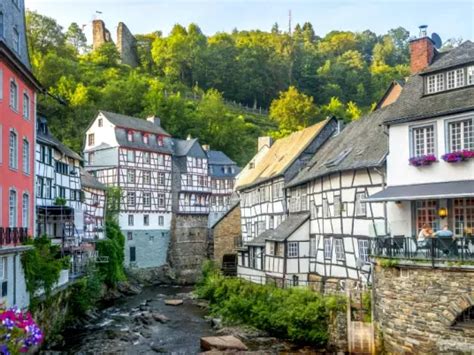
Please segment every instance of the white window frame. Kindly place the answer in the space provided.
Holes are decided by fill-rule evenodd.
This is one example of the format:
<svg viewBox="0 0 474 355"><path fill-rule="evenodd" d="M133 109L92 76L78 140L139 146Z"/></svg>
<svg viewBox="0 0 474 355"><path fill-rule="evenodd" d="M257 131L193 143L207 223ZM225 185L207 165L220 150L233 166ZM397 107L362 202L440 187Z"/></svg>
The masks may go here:
<svg viewBox="0 0 474 355"><path fill-rule="evenodd" d="M324 258L327 259L332 259L332 245L331 240L329 237L325 237L323 241L324 245Z"/></svg>
<svg viewBox="0 0 474 355"><path fill-rule="evenodd" d="M27 119L28 121L30 118L30 107L31 105L30 98L27 92L25 91L23 94L23 118Z"/></svg>
<svg viewBox="0 0 474 355"><path fill-rule="evenodd" d="M164 216L158 216L158 225L160 226L164 226Z"/></svg>
<svg viewBox="0 0 474 355"><path fill-rule="evenodd" d="M334 244L335 250L336 260L340 261L344 261L345 260L344 243L344 242L342 238L334 238Z"/></svg>
<svg viewBox="0 0 474 355"><path fill-rule="evenodd" d="M18 135L16 131L12 129L11 129L9 133L9 167L13 169L18 169Z"/></svg>
<svg viewBox="0 0 474 355"><path fill-rule="evenodd" d="M467 116L449 120L446 121L446 126L445 130L447 138L447 144L446 151L449 152L459 151L467 149L468 150L474 150L474 118L472 115L471 117ZM455 145L460 147L458 149L454 149L454 142L453 137L455 125L459 125L459 130L456 134L459 141L460 142L455 144Z"/></svg>
<svg viewBox="0 0 474 355"><path fill-rule="evenodd" d="M12 188L9 191L9 227L13 228L17 227L18 221L18 195L16 190Z"/></svg>
<svg viewBox="0 0 474 355"><path fill-rule="evenodd" d="M151 160L150 152L143 152L143 163L148 164L150 164Z"/></svg>
<svg viewBox="0 0 474 355"><path fill-rule="evenodd" d="M95 145L95 135L94 133L90 133L89 135L88 133L88 145L91 146Z"/></svg>
<svg viewBox="0 0 474 355"><path fill-rule="evenodd" d="M151 171L147 170L143 171L143 184L146 185L150 185L151 183Z"/></svg>
<svg viewBox="0 0 474 355"><path fill-rule="evenodd" d="M130 162L135 163L136 159L136 155L134 150L129 150L131 149L127 150L127 162Z"/></svg>
<svg viewBox="0 0 474 355"><path fill-rule="evenodd" d="M365 217L367 214L367 204L366 202L362 202L362 199L364 199L368 196L366 192L357 192L355 198L355 216L360 217Z"/></svg>
<svg viewBox="0 0 474 355"><path fill-rule="evenodd" d="M133 214L129 214L128 217L128 226L134 226L134 216Z"/></svg>
<svg viewBox="0 0 474 355"><path fill-rule="evenodd" d="M26 192L24 192L22 196L22 227L27 228L29 228L29 213L30 207L29 209L30 201L30 197L28 193ZM25 198L26 200L26 205L25 202Z"/></svg>
<svg viewBox="0 0 474 355"><path fill-rule="evenodd" d="M410 134L410 158L422 156L432 154L437 156L437 131L435 123L428 123L423 125L417 126L411 126L409 130ZM430 139L432 143L432 152L429 148L427 141ZM432 135L427 134L429 129L432 129ZM421 136L422 142L418 143L418 140ZM421 131L421 134L416 133Z"/></svg>
<svg viewBox="0 0 474 355"><path fill-rule="evenodd" d="M367 239L358 239L359 257L359 259L363 260L365 263L369 262L369 240Z"/></svg>
<svg viewBox="0 0 474 355"><path fill-rule="evenodd" d="M135 184L136 182L136 171L133 169L127 169L127 183L130 184Z"/></svg>
<svg viewBox="0 0 474 355"><path fill-rule="evenodd" d="M11 79L10 82L9 92L10 96L10 106L13 111L18 112L18 85L14 79Z"/></svg>
<svg viewBox="0 0 474 355"><path fill-rule="evenodd" d="M130 207L135 207L136 205L136 193L134 192L129 192L131 191L127 192L127 206Z"/></svg>
<svg viewBox="0 0 474 355"><path fill-rule="evenodd" d="M159 208L163 208L166 207L166 198L165 194L158 194L158 199L157 197L158 202L158 206Z"/></svg>
<svg viewBox="0 0 474 355"><path fill-rule="evenodd" d="M299 257L299 247L298 249L299 243L297 242L288 242L287 245L288 250L287 252L287 256L291 258Z"/></svg>
<svg viewBox="0 0 474 355"><path fill-rule="evenodd" d="M149 192L144 192L143 195L143 206L146 207L151 207L151 193Z"/></svg>
<svg viewBox="0 0 474 355"><path fill-rule="evenodd" d="M30 144L27 138L23 138L22 157L22 163L23 173L27 175L31 174L30 173Z"/></svg>
<svg viewBox="0 0 474 355"><path fill-rule="evenodd" d="M474 85L474 65L470 65L472 66L468 66L467 69L466 74L467 72L466 79L467 85ZM0 97L1 99L1 94Z"/></svg>

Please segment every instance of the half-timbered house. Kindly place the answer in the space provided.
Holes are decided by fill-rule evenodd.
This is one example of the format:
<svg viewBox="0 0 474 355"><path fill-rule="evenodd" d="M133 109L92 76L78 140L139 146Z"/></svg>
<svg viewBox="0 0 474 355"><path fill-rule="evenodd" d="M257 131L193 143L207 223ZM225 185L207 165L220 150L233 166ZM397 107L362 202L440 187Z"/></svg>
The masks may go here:
<svg viewBox="0 0 474 355"><path fill-rule="evenodd" d="M84 153L86 161L86 167L102 184L119 188L121 192L121 203L119 217L119 224L126 237L125 256L126 266L143 268L160 266L166 263L172 212L171 194L172 188L172 160L173 148L172 141L168 133L161 127L159 118L153 117L142 119L104 111L100 111L87 130Z"/></svg>
<svg viewBox="0 0 474 355"><path fill-rule="evenodd" d="M312 157L337 129L338 123L336 119L331 118L300 131L294 133L287 137L277 140L259 160L258 164L251 166L247 165L236 182L236 188L240 195L241 205L241 228L243 244L239 251L239 274L264 275L265 237L264 232L275 229L286 219L288 211L287 200L284 187Z"/></svg>
<svg viewBox="0 0 474 355"><path fill-rule="evenodd" d="M37 124L36 145L36 221L37 235L46 235L51 238L57 243L67 248L79 245L84 234L84 221L81 197L81 185L80 172L82 159L79 155L63 144L50 133L45 118L40 117Z"/></svg>
<svg viewBox="0 0 474 355"><path fill-rule="evenodd" d="M106 186L100 182L92 175L85 170L81 170L81 182L83 207L84 223L84 239L88 241L96 240L104 238L106 198Z"/></svg>
<svg viewBox="0 0 474 355"><path fill-rule="evenodd" d="M210 227L226 213L232 203L231 202L231 197L234 191L234 188L236 176L240 171L240 169L234 161L232 161L224 152L209 149L209 146L203 145L203 148L206 152L208 159L209 180L211 191L211 195L209 205L209 220L208 225Z"/></svg>
<svg viewBox="0 0 474 355"><path fill-rule="evenodd" d="M367 196L383 189L385 184L385 159L388 152L388 138L381 126L387 108L381 108L356 121L349 124L339 133L330 138L291 182L287 183L287 191L290 216L304 212L309 213L308 234L303 239L308 242L309 248L305 250L304 257L310 256L307 272L309 282L321 282L320 286L332 284L337 287L340 280L352 280L366 284L370 277L369 244L372 237L387 235L387 227L384 203L367 203L363 201ZM294 256L302 251L294 251Z"/></svg>

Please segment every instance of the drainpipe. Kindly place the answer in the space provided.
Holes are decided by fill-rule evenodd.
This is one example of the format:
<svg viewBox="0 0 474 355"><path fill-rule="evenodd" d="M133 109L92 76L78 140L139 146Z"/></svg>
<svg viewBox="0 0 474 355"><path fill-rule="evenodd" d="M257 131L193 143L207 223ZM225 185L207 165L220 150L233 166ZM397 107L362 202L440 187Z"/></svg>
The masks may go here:
<svg viewBox="0 0 474 355"><path fill-rule="evenodd" d="M15 253L13 257L13 305L16 305L17 301L16 300L16 269L17 253Z"/></svg>

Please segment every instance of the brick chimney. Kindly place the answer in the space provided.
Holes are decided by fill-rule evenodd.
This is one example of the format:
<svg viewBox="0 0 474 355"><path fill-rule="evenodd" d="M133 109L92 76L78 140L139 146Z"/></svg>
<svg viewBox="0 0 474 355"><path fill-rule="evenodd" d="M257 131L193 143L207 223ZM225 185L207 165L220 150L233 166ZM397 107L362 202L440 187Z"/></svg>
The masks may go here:
<svg viewBox="0 0 474 355"><path fill-rule="evenodd" d="M420 29L420 33L419 37L411 40L409 44L410 48L410 64L411 74L416 74L420 72L426 68L430 65L432 60L435 53L435 49L434 42L427 36L426 27L428 27L424 25L419 27Z"/></svg>
<svg viewBox="0 0 474 355"><path fill-rule="evenodd" d="M146 120L156 125L157 126L161 126L161 121L159 117L155 116L148 116Z"/></svg>
<svg viewBox="0 0 474 355"><path fill-rule="evenodd" d="M272 138L268 136L263 136L265 137L258 137L258 150L256 151L260 151L265 145L269 147L269 148L271 147L273 143L273 139Z"/></svg>

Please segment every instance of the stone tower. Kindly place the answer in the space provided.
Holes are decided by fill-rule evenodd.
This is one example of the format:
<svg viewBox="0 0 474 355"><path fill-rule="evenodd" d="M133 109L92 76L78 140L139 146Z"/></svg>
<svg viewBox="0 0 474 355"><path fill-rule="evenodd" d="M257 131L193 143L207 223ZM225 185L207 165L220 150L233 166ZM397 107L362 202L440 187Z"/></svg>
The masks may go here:
<svg viewBox="0 0 474 355"><path fill-rule="evenodd" d="M112 42L111 35L109 31L106 27L104 22L101 20L93 20L93 50L95 50L105 43Z"/></svg>
<svg viewBox="0 0 474 355"><path fill-rule="evenodd" d="M132 34L128 28L123 22L119 22L117 29L117 48L120 54L122 64L126 64L134 67L138 66L137 46L135 37Z"/></svg>

